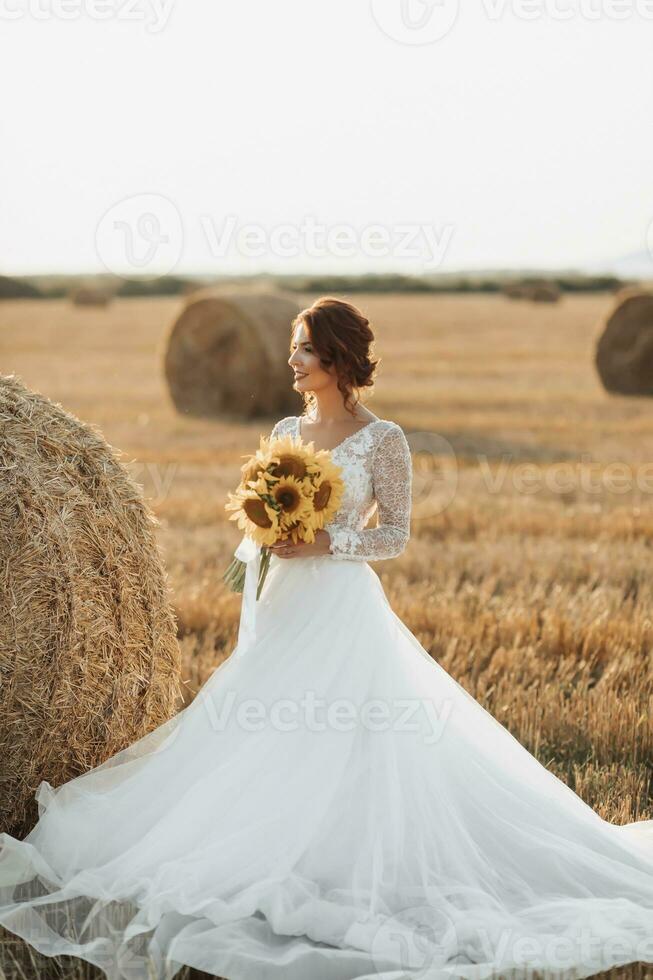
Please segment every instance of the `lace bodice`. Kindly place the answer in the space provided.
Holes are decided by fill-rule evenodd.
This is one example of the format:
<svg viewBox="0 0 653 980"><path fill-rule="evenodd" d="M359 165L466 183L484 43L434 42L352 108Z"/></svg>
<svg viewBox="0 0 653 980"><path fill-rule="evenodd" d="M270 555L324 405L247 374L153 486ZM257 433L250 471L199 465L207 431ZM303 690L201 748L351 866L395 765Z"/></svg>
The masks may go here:
<svg viewBox="0 0 653 980"><path fill-rule="evenodd" d="M392 420L375 420L348 436L331 451L333 462L342 469L345 490L340 508L333 521L324 525L331 538L331 554L334 559L373 561L395 557L404 550L409 540L412 490L412 463L409 445L401 427ZM270 437L287 436L300 437L300 416L288 416L276 422ZM376 510L378 526L369 528L364 527Z"/></svg>

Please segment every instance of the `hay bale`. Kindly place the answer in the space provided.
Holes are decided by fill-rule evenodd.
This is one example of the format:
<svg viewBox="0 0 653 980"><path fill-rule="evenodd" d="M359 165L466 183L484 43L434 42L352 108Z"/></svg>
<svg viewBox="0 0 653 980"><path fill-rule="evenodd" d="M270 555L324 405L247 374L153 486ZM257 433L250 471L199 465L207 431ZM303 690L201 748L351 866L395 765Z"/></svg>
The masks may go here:
<svg viewBox="0 0 653 980"><path fill-rule="evenodd" d="M292 387L292 374L288 364L291 322L301 309L294 298L282 294L235 291L222 288L201 290L191 295L165 341L164 370L172 399L179 412L201 417L251 418L260 416L291 413L301 408L301 398Z"/></svg>
<svg viewBox="0 0 653 980"><path fill-rule="evenodd" d="M22 837L34 824L38 811L33 796L41 779L56 786L92 768L166 721L179 710L181 665L174 616L154 532L156 521L117 455L98 432L41 395L29 391L16 376L0 376L0 636L0 756L3 772L0 805L0 830Z"/></svg>
<svg viewBox="0 0 653 980"><path fill-rule="evenodd" d="M105 289L87 286L83 286L73 290L70 297L74 306L87 306L104 307L108 305L112 298L111 293Z"/></svg>
<svg viewBox="0 0 653 980"><path fill-rule="evenodd" d="M539 281L528 286L525 290L525 298L535 302L539 302L554 303L559 301L561 297L561 293L560 289L556 283L552 281Z"/></svg>
<svg viewBox="0 0 653 980"><path fill-rule="evenodd" d="M525 298L525 288L523 284L516 282L507 282L502 285L501 290L502 295L509 299L516 300Z"/></svg>
<svg viewBox="0 0 653 980"><path fill-rule="evenodd" d="M608 316L595 348L595 363L602 382L607 391L627 395L653 395L653 291L633 288L622 290L617 294L613 308Z"/></svg>
<svg viewBox="0 0 653 980"><path fill-rule="evenodd" d="M529 300L533 302L557 302L561 297L561 290L555 281L546 280L507 281L501 288L501 292L505 297L515 300Z"/></svg>

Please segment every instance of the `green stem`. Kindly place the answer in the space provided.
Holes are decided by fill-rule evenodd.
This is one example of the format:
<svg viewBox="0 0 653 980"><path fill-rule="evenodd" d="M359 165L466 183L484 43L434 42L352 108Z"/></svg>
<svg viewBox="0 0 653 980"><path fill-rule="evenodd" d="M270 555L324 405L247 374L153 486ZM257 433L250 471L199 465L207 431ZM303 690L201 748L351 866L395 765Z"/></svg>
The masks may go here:
<svg viewBox="0 0 653 980"><path fill-rule="evenodd" d="M261 552L261 557L259 573L259 578L256 599L258 601L269 568L271 553L266 547L262 547Z"/></svg>

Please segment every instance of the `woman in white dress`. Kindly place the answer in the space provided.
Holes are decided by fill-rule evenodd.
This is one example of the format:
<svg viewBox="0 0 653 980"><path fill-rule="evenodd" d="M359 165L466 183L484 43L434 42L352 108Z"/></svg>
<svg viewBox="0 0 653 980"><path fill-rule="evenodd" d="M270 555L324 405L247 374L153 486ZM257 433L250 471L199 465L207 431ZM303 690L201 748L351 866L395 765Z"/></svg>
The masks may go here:
<svg viewBox="0 0 653 980"><path fill-rule="evenodd" d="M252 608L246 584L238 645L183 712L98 767L55 789L43 781L37 792L40 820L24 841L0 834L0 923L47 955L69 954L99 965L111 980L172 977L185 963L229 980L405 980L440 978L532 977L583 978L618 964L653 961L653 820L619 827L606 822L542 765L434 661L393 611L370 562L402 553L410 536L411 470L409 445L400 426L352 405L352 393L372 383L371 330L363 314L347 304L327 298L302 313L294 324L289 361L313 414L277 421L272 434L301 437L331 451L347 485L341 509L311 545L277 545L259 602ZM378 527L364 527L377 509Z"/></svg>

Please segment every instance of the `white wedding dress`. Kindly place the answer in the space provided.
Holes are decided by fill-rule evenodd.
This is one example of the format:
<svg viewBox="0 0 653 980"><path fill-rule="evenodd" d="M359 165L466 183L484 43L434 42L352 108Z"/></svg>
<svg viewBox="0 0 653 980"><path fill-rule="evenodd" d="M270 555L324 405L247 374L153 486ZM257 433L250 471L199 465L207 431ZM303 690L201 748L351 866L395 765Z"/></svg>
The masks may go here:
<svg viewBox="0 0 653 980"><path fill-rule="evenodd" d="M0 834L0 923L47 955L70 954L99 965L111 980L146 980L173 976L185 963L229 980L381 980L550 976L580 978L636 959L653 963L653 820L618 827L605 821L544 767L431 658L393 611L370 561L398 556L409 539L412 469L407 437L395 422L379 419L367 424L332 450L347 485L341 510L329 526L333 555L285 559L273 556L259 602L251 597L260 552L244 540L238 550L249 559L238 644L230 658L214 671L193 702L174 718L95 769L54 789L45 781L38 786L39 822L24 841ZM272 434L299 435L297 416L278 421ZM378 527L364 527L377 506Z"/></svg>

